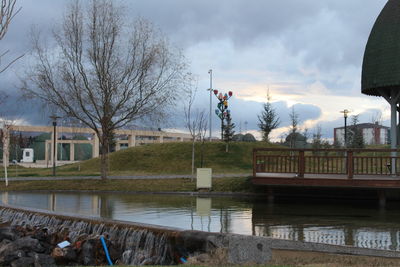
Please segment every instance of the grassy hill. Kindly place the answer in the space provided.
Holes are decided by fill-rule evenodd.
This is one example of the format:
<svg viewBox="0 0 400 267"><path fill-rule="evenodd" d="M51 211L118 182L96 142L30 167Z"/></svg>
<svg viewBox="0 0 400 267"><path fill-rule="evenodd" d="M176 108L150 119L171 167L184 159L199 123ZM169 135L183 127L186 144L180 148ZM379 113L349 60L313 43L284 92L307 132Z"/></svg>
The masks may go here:
<svg viewBox="0 0 400 267"><path fill-rule="evenodd" d="M109 160L110 170L110 175L149 174L187 174L191 173L191 143L187 142L181 143L173 143L155 144L131 148L112 153ZM256 147L268 147L272 146L262 142L247 143L245 142L237 142L229 144L229 152L225 152L225 143L205 143L203 149L203 167L212 168L214 173L250 173L252 169L252 150ZM80 164L80 172L84 174L99 174L99 159L97 158L76 164L64 166L59 168L59 172L65 173L77 171ZM195 167L201 167L201 145L197 142L195 157Z"/></svg>

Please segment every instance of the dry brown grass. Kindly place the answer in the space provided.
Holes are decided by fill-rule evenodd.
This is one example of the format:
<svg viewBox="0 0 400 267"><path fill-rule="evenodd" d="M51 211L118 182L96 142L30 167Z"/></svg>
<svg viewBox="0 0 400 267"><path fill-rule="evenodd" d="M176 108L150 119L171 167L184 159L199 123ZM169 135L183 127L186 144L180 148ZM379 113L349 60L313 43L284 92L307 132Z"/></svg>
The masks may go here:
<svg viewBox="0 0 400 267"><path fill-rule="evenodd" d="M361 256L332 254L316 252L290 251L291 250L272 250L272 260L268 263L273 266L276 265L285 266L308 267L400 267L400 259L396 259L380 257Z"/></svg>

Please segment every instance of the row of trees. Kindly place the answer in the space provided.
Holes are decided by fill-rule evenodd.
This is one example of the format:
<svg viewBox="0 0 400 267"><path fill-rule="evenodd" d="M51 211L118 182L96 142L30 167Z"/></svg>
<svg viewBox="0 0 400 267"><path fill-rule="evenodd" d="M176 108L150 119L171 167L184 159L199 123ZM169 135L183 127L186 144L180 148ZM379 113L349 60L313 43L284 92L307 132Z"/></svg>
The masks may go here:
<svg viewBox="0 0 400 267"><path fill-rule="evenodd" d="M267 98L267 102L263 104L263 109L261 113L258 117L259 122L258 125L261 132L263 141L270 142L270 133L280 125L280 118L276 111L272 105L270 96L268 91ZM289 115L290 124L288 132L286 136L285 144L292 148L299 147L303 147L306 145L309 138L309 133L306 127L303 132L300 132L299 125L300 122L299 115L295 110L293 106ZM359 115L355 115L351 117L351 124L348 128L347 141L346 147L357 148L364 148L364 142L362 130L356 126L359 122ZM327 148L331 147L328 141L323 139L322 134L322 129L320 125L317 125L311 140L311 147L316 149L319 148ZM344 144L333 143L333 147L339 147Z"/></svg>

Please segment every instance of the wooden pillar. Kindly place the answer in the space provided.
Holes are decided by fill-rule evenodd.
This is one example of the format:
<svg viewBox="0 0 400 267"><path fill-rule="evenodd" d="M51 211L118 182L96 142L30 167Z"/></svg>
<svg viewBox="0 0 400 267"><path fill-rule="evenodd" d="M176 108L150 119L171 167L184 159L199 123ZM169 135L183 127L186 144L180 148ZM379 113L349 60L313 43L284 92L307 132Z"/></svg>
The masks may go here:
<svg viewBox="0 0 400 267"><path fill-rule="evenodd" d="M302 151L299 151L298 169L298 176L299 178L303 178L304 177L305 169L305 153L302 149Z"/></svg>
<svg viewBox="0 0 400 267"><path fill-rule="evenodd" d="M391 139L391 149L396 149L397 147L397 102L393 101L392 100L391 106L391 127L390 131ZM396 175L396 160L397 152L392 151L391 154L392 159L391 162L391 173L393 176ZM393 96L394 92L392 89L392 98L393 100Z"/></svg>
<svg viewBox="0 0 400 267"><path fill-rule="evenodd" d="M347 169L348 179L352 179L354 176L354 166L353 151L348 151L347 154Z"/></svg>
<svg viewBox="0 0 400 267"><path fill-rule="evenodd" d="M92 158L94 158L99 157L99 139L97 135L98 134L93 134L92 149Z"/></svg>
<svg viewBox="0 0 400 267"><path fill-rule="evenodd" d="M392 88L390 94L387 94L387 92L382 90L380 92L381 96L383 96L391 106L391 126L390 131L391 149L397 149L397 135L398 131L397 126L397 105L400 99L400 93L397 88ZM391 174L392 176L396 176L396 162L397 152L392 150L391 155Z"/></svg>
<svg viewBox="0 0 400 267"><path fill-rule="evenodd" d="M70 145L70 161L75 161L75 157L74 159L75 154L75 150L74 147L75 149L75 144L71 142Z"/></svg>

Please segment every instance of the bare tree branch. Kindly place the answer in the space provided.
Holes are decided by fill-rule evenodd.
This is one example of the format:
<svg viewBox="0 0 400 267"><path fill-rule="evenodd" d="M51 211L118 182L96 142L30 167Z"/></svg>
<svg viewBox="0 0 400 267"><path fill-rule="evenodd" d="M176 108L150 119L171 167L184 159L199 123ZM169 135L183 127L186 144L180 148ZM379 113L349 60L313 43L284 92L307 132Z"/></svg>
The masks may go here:
<svg viewBox="0 0 400 267"><path fill-rule="evenodd" d="M2 40L5 36L8 30L10 24L13 18L18 14L21 9L21 7L16 9L15 4L16 6L16 0L1 0L0 13L0 40ZM9 53L9 49L0 54L0 69L0 73L4 72L7 69L14 63L19 59L25 55L21 55L12 60L5 64L5 66L1 66L2 65L1 63L4 57L5 56Z"/></svg>

